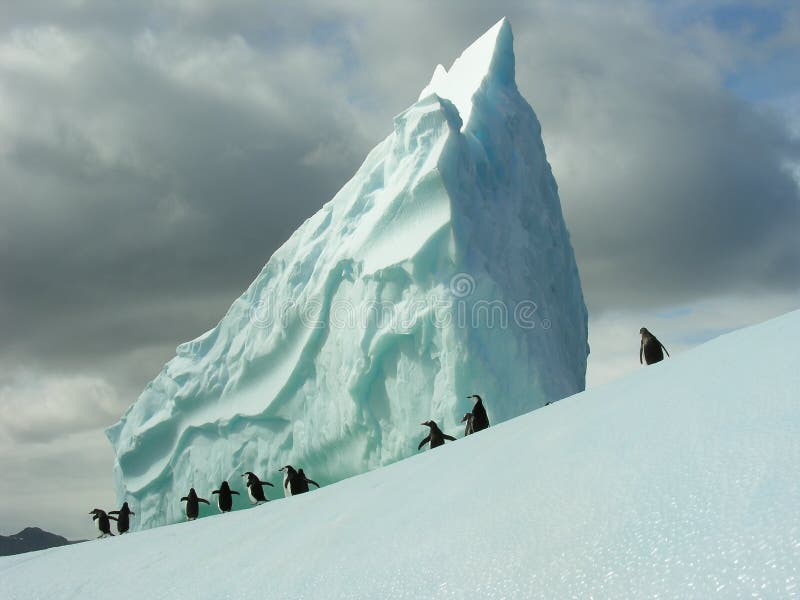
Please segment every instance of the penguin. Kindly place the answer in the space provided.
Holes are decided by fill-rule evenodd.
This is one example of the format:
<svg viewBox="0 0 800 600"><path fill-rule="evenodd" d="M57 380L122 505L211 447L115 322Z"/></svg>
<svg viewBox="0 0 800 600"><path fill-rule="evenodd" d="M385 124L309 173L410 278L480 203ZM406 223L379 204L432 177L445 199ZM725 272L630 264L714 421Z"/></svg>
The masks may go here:
<svg viewBox="0 0 800 600"><path fill-rule="evenodd" d="M290 465L287 465L278 470L284 472L283 484L285 497L289 497L294 495L301 494L308 491L308 480Z"/></svg>
<svg viewBox="0 0 800 600"><path fill-rule="evenodd" d="M290 465L286 465L278 470L284 473L283 482L284 493L285 497L289 497L293 495L294 490L298 490L299 477L294 468Z"/></svg>
<svg viewBox="0 0 800 600"><path fill-rule="evenodd" d="M198 497L194 488L190 488L189 494L181 498L180 501L186 501L186 512L187 520L190 521L196 519L199 514L199 502L202 502L208 505L210 505L208 500Z"/></svg>
<svg viewBox="0 0 800 600"><path fill-rule="evenodd" d="M218 496L217 501L219 510L223 513L232 511L232 495L239 495L239 492L231 490L227 481L223 481L220 487L220 489L212 491L212 495L217 494Z"/></svg>
<svg viewBox="0 0 800 600"><path fill-rule="evenodd" d="M129 508L128 502L124 502L122 508L118 511L110 511L107 515L118 515L117 519L117 527L119 535L126 533L129 529L130 521L129 517L136 514Z"/></svg>
<svg viewBox="0 0 800 600"><path fill-rule="evenodd" d="M661 361L664 357L662 350L669 356L669 353L660 341L651 333L644 326L640 330L641 338L639 358L642 365L642 356L644 353L644 359L647 365L653 364Z"/></svg>
<svg viewBox="0 0 800 600"><path fill-rule="evenodd" d="M465 431L464 435L467 436L475 432L474 431L472 420L473 416L471 412L467 412L460 422L465 423Z"/></svg>
<svg viewBox="0 0 800 600"><path fill-rule="evenodd" d="M441 431L435 421L431 420L421 423L421 425L430 427L430 433L418 444L418 451L421 447L430 441L430 448L432 449L437 447L443 445L445 440L455 441L455 438L446 434Z"/></svg>
<svg viewBox="0 0 800 600"><path fill-rule="evenodd" d="M489 427L489 419L480 396L476 395L471 395L466 398L474 398L475 402L472 411L472 423L473 433L480 431Z"/></svg>
<svg viewBox="0 0 800 600"><path fill-rule="evenodd" d="M298 477L298 486L299 490L292 495L296 495L298 493L304 493L309 491L309 484L312 484L318 488L320 487L318 483L313 480L309 479L305 474L302 468L297 471Z"/></svg>
<svg viewBox="0 0 800 600"><path fill-rule="evenodd" d="M87 514L92 515L97 527L100 533L97 539L115 535L111 532L110 525L110 520L118 520L115 518L110 516L102 509L95 508Z"/></svg>
<svg viewBox="0 0 800 600"><path fill-rule="evenodd" d="M273 483L261 481L253 472L247 472L241 475L248 478L246 483L248 496L252 504L257 504L269 501L266 497L262 486L267 485L274 488Z"/></svg>

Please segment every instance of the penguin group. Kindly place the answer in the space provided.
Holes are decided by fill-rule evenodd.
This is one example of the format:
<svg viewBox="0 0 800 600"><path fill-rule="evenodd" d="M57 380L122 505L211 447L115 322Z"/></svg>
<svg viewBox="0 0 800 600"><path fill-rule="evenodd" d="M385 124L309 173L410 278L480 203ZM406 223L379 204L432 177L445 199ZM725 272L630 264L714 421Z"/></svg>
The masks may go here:
<svg viewBox="0 0 800 600"><path fill-rule="evenodd" d="M122 507L119 511L115 510L108 513L102 509L96 508L89 512L100 533L99 538L114 536L111 532L111 526L110 521L115 521L117 525L118 534L124 534L129 530L130 522L130 515L136 515L130 509L128 503L124 502ZM118 517L110 516L116 514Z"/></svg>
<svg viewBox="0 0 800 600"><path fill-rule="evenodd" d="M101 534L97 537L112 536L110 521L116 521L118 534L125 534L130 528L130 516L135 514L126 501L120 510L107 512L101 509L96 508L89 512ZM319 484L306 476L302 468L296 469L291 465L285 465L278 470L283 473L283 489L285 497L295 496L309 491L309 484L319 488ZM640 364L652 365L663 360L665 351L670 356L666 347L646 328L642 327L639 332L641 337L639 356ZM489 420L481 396L474 394L466 397L474 401L471 411L465 413L461 421L465 425L464 436L472 435L489 427ZM246 483L247 494L251 504L258 505L268 501L264 492L264 486L274 487L272 483L261 480L254 472L248 471L241 475L247 478ZM432 449L439 447L447 441L456 441L456 438L443 432L434 420L421 422L422 426L428 427L429 432L418 444L418 451L427 444ZM231 512L233 506L233 496L240 493L231 489L228 481L223 481L218 489L212 491L211 495L216 495L218 508L221 513ZM195 520L199 515L201 503L211 505L207 499L199 497L192 486L186 496L181 497L180 502L186 502L185 513L188 521ZM544 406L549 406L554 401L548 401Z"/></svg>
<svg viewBox="0 0 800 600"><path fill-rule="evenodd" d="M110 520L116 521L119 535L127 532L130 527L130 516L135 515L126 501L121 509L109 512L96 508L90 512L100 532L100 537L112 536ZM303 469L287 464L277 470L283 474L283 491L286 498L309 492L311 485L319 488L320 484L307 476ZM471 411L466 413L462 421L466 423L465 435L470 435L489 427L489 419L481 397L477 395L466 396L474 402ZM252 471L247 471L240 476L247 479L245 483L248 498L251 504L258 505L268 501L264 490L264 486L275 487L268 481L264 481ZM418 451L427 444L432 449L442 445L447 441L455 441L456 438L443 432L435 421L429 420L420 424L429 428L429 433L418 445ZM242 495L237 491L232 489L228 481L224 479L218 489L211 491L211 496L216 496L217 506L221 514L233 511L234 496ZM209 500L199 496L195 488L191 487L187 495L181 497L179 502L185 502L184 508L187 521L192 521L200 517L200 504L211 505Z"/></svg>
<svg viewBox="0 0 800 600"><path fill-rule="evenodd" d="M318 483L308 478L302 468L295 470L292 465L286 465L278 470L284 474L284 492L286 497L303 493L309 491L309 484L320 487ZM258 505L268 501L263 486L275 487L271 482L263 481L253 471L247 471L241 475L246 481L247 496L251 504ZM228 481L223 481L218 488L210 493L217 496L217 506L221 513L231 512L233 508L233 495L240 495L239 491L232 490ZM208 500L198 496L194 488L190 488L188 495L181 498L181 502L186 502L185 513L188 521L196 519L199 515L200 503L211 504Z"/></svg>
<svg viewBox="0 0 800 600"><path fill-rule="evenodd" d="M296 471L290 464L278 469L284 473L283 485L285 497L301 494L309 491L309 484L312 484L319 488L319 484L307 477L302 468Z"/></svg>
<svg viewBox="0 0 800 600"><path fill-rule="evenodd" d="M99 538L112 536L110 520L116 521L118 533L123 535L130 529L130 516L135 515L126 501L120 510L115 510L109 512L96 508L89 512L100 533ZM301 494L309 491L309 484L320 487L317 482L307 477L302 468L296 469L291 465L286 465L278 470L284 473L284 491L286 497ZM248 471L241 475L246 481L247 495L252 505L258 505L268 501L264 491L264 486L275 487L271 482L261 480L254 472ZM220 484L219 489L212 490L211 495L217 497L217 507L221 513L231 512L233 508L233 496L241 495L238 491L231 489L229 482L225 480ZM200 504L210 505L209 500L198 495L193 486L186 495L180 498L180 502L185 502L185 513L187 521L196 520L200 515Z"/></svg>
<svg viewBox="0 0 800 600"><path fill-rule="evenodd" d="M489 427L489 420L482 399L479 395L469 395L467 399L473 399L474 403L471 411L466 413L460 422L465 423L465 431L464 435L467 436L485 429ZM452 441L457 440L452 436L446 434L441 430L436 422L432 420L428 420L420 424L429 428L429 433L418 445L418 450L422 449L422 447L428 443L431 449L435 448L444 444L445 440Z"/></svg>

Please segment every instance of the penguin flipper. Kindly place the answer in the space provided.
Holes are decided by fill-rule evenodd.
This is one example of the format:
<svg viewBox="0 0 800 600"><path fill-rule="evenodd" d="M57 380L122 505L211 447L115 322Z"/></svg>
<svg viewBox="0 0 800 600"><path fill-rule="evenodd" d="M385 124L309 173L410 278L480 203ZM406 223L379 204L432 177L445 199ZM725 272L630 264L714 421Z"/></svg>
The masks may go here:
<svg viewBox="0 0 800 600"><path fill-rule="evenodd" d="M110 511L106 514L111 515L116 514L120 514L120 511L116 511Z"/></svg>
<svg viewBox="0 0 800 600"><path fill-rule="evenodd" d="M670 356L668 351L666 347L662 344L659 341L659 343L663 349L666 353L668 357Z"/></svg>
<svg viewBox="0 0 800 600"><path fill-rule="evenodd" d="M231 494L240 495L238 491L233 491L232 489Z"/></svg>
<svg viewBox="0 0 800 600"><path fill-rule="evenodd" d="M420 442L418 446L418 450L422 448L423 446L424 445L430 441L430 435L428 435Z"/></svg>
<svg viewBox="0 0 800 600"><path fill-rule="evenodd" d="M273 484L269 482L259 481L259 482L263 487L263 485L267 485L271 487L275 487L274 486Z"/></svg>
<svg viewBox="0 0 800 600"><path fill-rule="evenodd" d="M110 512L108 516L109 519L114 521L118 521L117 517L114 517L110 516Z"/></svg>
<svg viewBox="0 0 800 600"><path fill-rule="evenodd" d="M136 513L131 511L129 514L132 515L136 516L135 515Z"/></svg>
<svg viewBox="0 0 800 600"><path fill-rule="evenodd" d="M180 501L188 501L188 497L185 496L181 498Z"/></svg>
<svg viewBox="0 0 800 600"><path fill-rule="evenodd" d="M310 479L306 478L307 483L312 484L319 488L320 487L318 483Z"/></svg>
<svg viewBox="0 0 800 600"><path fill-rule="evenodd" d="M198 501L200 502L207 503L205 504L210 505L210 502L207 500L202 498L198 498Z"/></svg>
<svg viewBox="0 0 800 600"><path fill-rule="evenodd" d="M457 441L455 440L457 439L452 436L445 434L443 436L444 439L452 441Z"/></svg>
<svg viewBox="0 0 800 600"><path fill-rule="evenodd" d="M212 495L215 494L219 494L220 492L220 490L214 490L213 492L212 490Z"/></svg>

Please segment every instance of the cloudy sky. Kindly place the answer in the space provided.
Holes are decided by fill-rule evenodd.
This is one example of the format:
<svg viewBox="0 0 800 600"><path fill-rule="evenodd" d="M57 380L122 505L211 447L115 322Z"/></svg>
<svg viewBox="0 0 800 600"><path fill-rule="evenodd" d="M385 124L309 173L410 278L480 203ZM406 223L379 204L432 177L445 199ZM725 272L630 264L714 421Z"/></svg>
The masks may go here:
<svg viewBox="0 0 800 600"><path fill-rule="evenodd" d="M370 148L390 132L392 117L414 102L439 61L448 66L468 44L506 14L515 32L518 87L537 111L577 256L590 316L590 387L638 368L638 328L646 324L676 354L722 333L800 307L800 4L786 1L672 1L563 2L559 0L409 2L299 1L144 0L126 3L85 0L32 0L0 4L0 467L7 492L0 506L0 535L34 524L73 538L92 536L87 512L95 506L112 507L111 448L103 434L174 353L175 346L212 327L294 228L326 202L356 170Z"/></svg>

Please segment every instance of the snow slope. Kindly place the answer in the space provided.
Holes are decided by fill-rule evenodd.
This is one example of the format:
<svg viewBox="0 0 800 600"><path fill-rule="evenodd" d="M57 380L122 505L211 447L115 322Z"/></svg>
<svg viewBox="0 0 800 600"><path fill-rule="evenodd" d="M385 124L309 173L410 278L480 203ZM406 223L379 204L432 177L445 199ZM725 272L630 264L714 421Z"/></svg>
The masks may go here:
<svg viewBox="0 0 800 600"><path fill-rule="evenodd" d="M355 176L272 256L264 269L213 330L184 345L108 434L116 452L115 479L118 499L138 506L134 529L180 521L182 514L172 497L184 495L190 487L214 489L223 479L236 480L246 470L264 475L287 463L302 465L313 479L326 484L404 458L415 452L421 421L433 419L452 434L471 403L465 396L475 393L494 399L488 411L494 424L584 389L587 353L587 316L574 257L535 113L515 87L512 32L503 19L465 51L448 73L440 66L419 101L394 119L394 131L371 152Z"/></svg>
<svg viewBox="0 0 800 600"><path fill-rule="evenodd" d="M800 378L795 341L800 334L800 310L755 327L729 334L608 386L580 394L443 447L312 492L247 510L108 539L0 560L0 597L5 599L52 598L245 599L450 598L800 598ZM634 337L630 360L637 360Z"/></svg>

